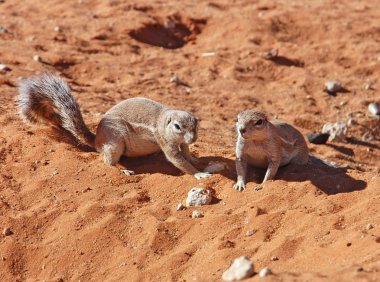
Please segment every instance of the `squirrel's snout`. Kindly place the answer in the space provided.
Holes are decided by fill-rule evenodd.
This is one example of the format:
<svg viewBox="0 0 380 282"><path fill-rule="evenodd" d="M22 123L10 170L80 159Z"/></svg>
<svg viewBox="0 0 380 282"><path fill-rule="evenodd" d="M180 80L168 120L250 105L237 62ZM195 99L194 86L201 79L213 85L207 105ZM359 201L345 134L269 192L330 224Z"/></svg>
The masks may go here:
<svg viewBox="0 0 380 282"><path fill-rule="evenodd" d="M186 133L184 137L185 141L185 143L190 144L194 143L196 140L196 135L192 133Z"/></svg>

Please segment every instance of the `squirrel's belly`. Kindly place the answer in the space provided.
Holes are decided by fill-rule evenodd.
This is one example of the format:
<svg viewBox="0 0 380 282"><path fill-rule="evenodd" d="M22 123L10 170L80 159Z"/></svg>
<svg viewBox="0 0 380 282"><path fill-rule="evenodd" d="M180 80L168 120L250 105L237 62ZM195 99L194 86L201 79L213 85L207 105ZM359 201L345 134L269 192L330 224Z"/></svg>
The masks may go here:
<svg viewBox="0 0 380 282"><path fill-rule="evenodd" d="M159 145L152 141L148 139L143 138L143 136L131 135L130 134L126 140L126 148L124 154L125 156L130 157L135 157L144 156L158 152L160 149Z"/></svg>
<svg viewBox="0 0 380 282"><path fill-rule="evenodd" d="M268 158L266 154L262 151L258 150L256 150L250 154L248 154L248 158L247 159L249 164L255 167L262 168L267 168L268 166Z"/></svg>

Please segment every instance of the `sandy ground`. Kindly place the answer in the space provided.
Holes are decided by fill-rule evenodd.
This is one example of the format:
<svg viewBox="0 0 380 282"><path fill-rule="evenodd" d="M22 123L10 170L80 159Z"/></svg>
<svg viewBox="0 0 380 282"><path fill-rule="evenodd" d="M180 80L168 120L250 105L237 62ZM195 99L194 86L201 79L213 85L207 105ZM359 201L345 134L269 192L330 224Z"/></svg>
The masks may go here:
<svg viewBox="0 0 380 282"><path fill-rule="evenodd" d="M373 101L380 102L380 48L380 1L318 0L172 1L150 0L143 1L101 0L62 1L6 0L0 2L0 25L8 30L0 33L0 62L10 67L11 71L0 73L0 229L10 227L13 233L9 236L0 235L0 281L220 281L222 273L236 257L246 255L254 262L256 272L267 265L276 273L265 281L378 281L380 277L380 149L379 119L368 116L367 105ZM212 160L226 162L228 169L203 181L177 171L161 154L138 159L123 159L122 164L138 173L134 176L126 176L105 165L97 153L84 151L45 127L30 127L20 122L14 102L20 78L50 71L65 77L81 107L86 123L94 130L104 112L121 100L137 96L148 97L173 107L191 111L201 119L199 139L190 149L201 158L200 169ZM347 121L349 115L357 122L349 127L348 142L309 146L313 154L349 167L345 171L314 165L283 167L274 181L268 181L260 192L253 189L262 179L264 171L252 169L247 189L242 194L232 189L236 175L234 167L234 125L237 113L245 109L265 110L272 119L280 119L295 125L304 133L319 131L325 122ZM177 212L176 205L184 200L192 186L213 189L216 198L214 204L200 208L205 218L191 219L192 208ZM339 80L348 91L332 96L323 91L324 83L330 80ZM276 60L264 60L262 54L274 48L280 50ZM169 80L174 74L189 86L174 84ZM368 131L376 140L363 141L362 137ZM246 281L257 281L261 279L256 275ZM253 236L245 236L248 230L256 231ZM362 86L371 81L369 90ZM37 54L41 61L32 60Z"/></svg>

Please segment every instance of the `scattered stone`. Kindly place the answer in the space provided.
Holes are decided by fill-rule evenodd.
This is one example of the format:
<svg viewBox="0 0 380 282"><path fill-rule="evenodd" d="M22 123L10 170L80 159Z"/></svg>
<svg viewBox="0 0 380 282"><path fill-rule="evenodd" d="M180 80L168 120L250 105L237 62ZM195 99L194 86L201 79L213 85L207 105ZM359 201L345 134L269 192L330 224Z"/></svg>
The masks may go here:
<svg viewBox="0 0 380 282"><path fill-rule="evenodd" d="M247 230L245 236L249 237L254 235L255 233L255 231L253 230Z"/></svg>
<svg viewBox="0 0 380 282"><path fill-rule="evenodd" d="M271 50L264 53L263 56L264 59L269 60L273 59L277 57L279 53L278 49L274 49L276 48L272 49Z"/></svg>
<svg viewBox="0 0 380 282"><path fill-rule="evenodd" d="M0 33L8 33L8 29L6 27L0 26Z"/></svg>
<svg viewBox="0 0 380 282"><path fill-rule="evenodd" d="M325 144L330 136L330 134L326 133L314 133L316 134L311 133L307 133L306 136L309 142L315 144Z"/></svg>
<svg viewBox="0 0 380 282"><path fill-rule="evenodd" d="M348 247L349 247L353 244L350 242L345 245Z"/></svg>
<svg viewBox="0 0 380 282"><path fill-rule="evenodd" d="M222 278L225 281L236 281L251 277L254 273L254 268L253 263L245 256L241 256L243 257L236 258L233 262L231 266L223 273Z"/></svg>
<svg viewBox="0 0 380 282"><path fill-rule="evenodd" d="M201 53L201 56L204 57L209 57L217 55L216 54L216 52L205 52Z"/></svg>
<svg viewBox="0 0 380 282"><path fill-rule="evenodd" d="M374 140L374 136L369 132L366 132L362 137L362 141L369 142Z"/></svg>
<svg viewBox="0 0 380 282"><path fill-rule="evenodd" d="M184 210L185 207L184 207L182 203L179 203L176 210L179 211Z"/></svg>
<svg viewBox="0 0 380 282"><path fill-rule="evenodd" d="M276 256L272 256L271 259L273 261L277 261L280 259Z"/></svg>
<svg viewBox="0 0 380 282"><path fill-rule="evenodd" d="M263 189L263 186L257 186L254 188L255 191L259 191Z"/></svg>
<svg viewBox="0 0 380 282"><path fill-rule="evenodd" d="M369 90L372 89L372 82L369 80L367 80L363 85L363 89L365 90Z"/></svg>
<svg viewBox="0 0 380 282"><path fill-rule="evenodd" d="M204 168L204 172L214 173L222 171L226 168L226 163L222 162L210 161L206 167Z"/></svg>
<svg viewBox="0 0 380 282"><path fill-rule="evenodd" d="M330 136L329 139L331 141L344 142L346 139L346 135L348 130L347 125L343 122L338 122L334 123L327 123L323 126L322 131L322 133L331 135Z"/></svg>
<svg viewBox="0 0 380 282"><path fill-rule="evenodd" d="M8 66L4 64L0 64L0 72L5 73L11 71L11 70Z"/></svg>
<svg viewBox="0 0 380 282"><path fill-rule="evenodd" d="M374 227L370 222L368 225L367 223L366 229L369 230L373 229Z"/></svg>
<svg viewBox="0 0 380 282"><path fill-rule="evenodd" d="M54 29L55 32L60 32L61 30L62 29L58 26L55 26Z"/></svg>
<svg viewBox="0 0 380 282"><path fill-rule="evenodd" d="M341 91L342 89L341 83L336 81L330 81L325 83L325 90L329 93L335 93Z"/></svg>
<svg viewBox="0 0 380 282"><path fill-rule="evenodd" d="M8 236L9 236L13 234L13 232L10 227L8 227L3 230L3 235Z"/></svg>
<svg viewBox="0 0 380 282"><path fill-rule="evenodd" d="M377 103L371 103L368 105L368 109L371 114L375 116L380 116L380 109Z"/></svg>
<svg viewBox="0 0 380 282"><path fill-rule="evenodd" d="M188 192L188 196L186 200L186 205L187 207L194 206L200 206L210 204L212 198L210 194L210 191L203 188L193 188Z"/></svg>
<svg viewBox="0 0 380 282"><path fill-rule="evenodd" d="M340 104L340 106L344 106L347 105L348 102L346 101L341 101Z"/></svg>
<svg viewBox="0 0 380 282"><path fill-rule="evenodd" d="M364 270L364 268L363 267L359 267L355 270L358 272L363 272Z"/></svg>
<svg viewBox="0 0 380 282"><path fill-rule="evenodd" d="M359 125L358 124L358 123L355 119L351 118L350 117L347 121L347 126Z"/></svg>
<svg viewBox="0 0 380 282"><path fill-rule="evenodd" d="M204 217L204 216L201 211L197 210L194 210L192 213L192 218L200 218Z"/></svg>
<svg viewBox="0 0 380 282"><path fill-rule="evenodd" d="M266 267L262 269L261 269L259 273L259 277L265 277L274 273L272 271L270 268Z"/></svg>
<svg viewBox="0 0 380 282"><path fill-rule="evenodd" d="M41 59L39 55L34 55L33 58L34 61L39 62L41 61Z"/></svg>

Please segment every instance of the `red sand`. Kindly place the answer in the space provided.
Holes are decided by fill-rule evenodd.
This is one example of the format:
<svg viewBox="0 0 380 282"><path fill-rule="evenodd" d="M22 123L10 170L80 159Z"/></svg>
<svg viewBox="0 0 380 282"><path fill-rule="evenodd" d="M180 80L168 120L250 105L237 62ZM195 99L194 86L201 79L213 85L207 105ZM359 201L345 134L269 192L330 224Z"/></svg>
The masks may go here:
<svg viewBox="0 0 380 282"><path fill-rule="evenodd" d="M10 72L0 74L0 228L12 227L13 235L0 235L0 281L220 281L222 273L237 256L246 255L254 262L256 272L268 265L275 274L266 281L374 281L380 279L380 175L380 147L379 120L368 116L367 105L372 101L379 101L380 1L317 0L313 1L158 1L85 0L79 1L6 1L0 4L0 25L8 28L8 33L0 33L0 62L12 68ZM137 175L128 177L105 165L97 153L82 151L68 142L60 142L56 134L47 128L33 128L23 124L18 117L14 102L20 78L38 74L44 71L51 71L64 77L70 85L81 107L85 119L93 131L104 112L121 100L142 95L176 108L191 111L201 119L199 139L192 149L202 160L200 169L211 160L224 161L229 165L227 170L208 179L199 181L178 171L160 155L121 161L126 167L136 171ZM231 189L236 177L234 165L235 120L238 112L248 108L264 110L272 117L295 124L303 133L319 131L324 123L345 120L350 112L358 123L349 129L350 142L308 146L313 154L349 167L346 173L318 166L290 166L280 169L275 181L269 181L260 192L252 190L263 177L263 171L253 173L246 191L240 193ZM193 186L213 189L219 202L199 208L206 217L191 220L192 208L177 213L176 208ZM333 97L323 92L324 82L338 79L348 91ZM262 59L262 53L278 47L280 57L273 61ZM174 74L191 87L191 91L169 81ZM377 140L361 142L362 135L369 130ZM132 36L146 42L176 49L161 48L136 41ZM373 82L371 90L362 89L367 79ZM245 235L247 230L256 230L250 238ZM33 61L33 55L39 55L42 62ZM205 52L215 52L214 56L201 56ZM270 261L271 256L277 256L279 261ZM256 275L248 281L261 279ZM164 29L172 26L172 33ZM367 231L367 224L375 227Z"/></svg>

